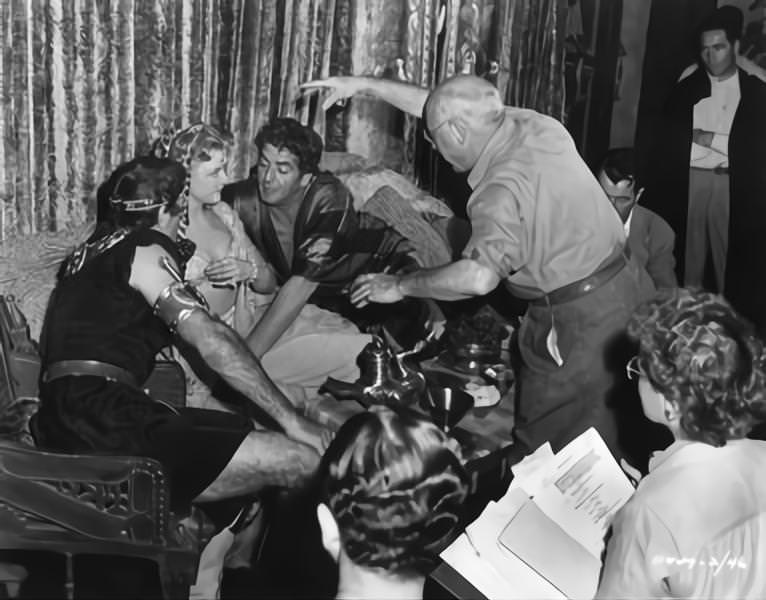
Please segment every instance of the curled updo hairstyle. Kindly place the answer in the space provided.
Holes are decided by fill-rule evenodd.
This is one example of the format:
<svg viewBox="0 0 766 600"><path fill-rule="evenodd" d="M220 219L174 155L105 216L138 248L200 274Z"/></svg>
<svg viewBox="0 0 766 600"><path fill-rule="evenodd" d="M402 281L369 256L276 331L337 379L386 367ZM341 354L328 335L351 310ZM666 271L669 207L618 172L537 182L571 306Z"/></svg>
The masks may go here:
<svg viewBox="0 0 766 600"><path fill-rule="evenodd" d="M319 170L319 166L324 146L321 136L311 128L303 125L297 120L290 118L276 118L263 126L256 135L254 142L260 153L267 144L274 146L278 150L287 150L298 159L298 167L302 174L316 174Z"/></svg>
<svg viewBox="0 0 766 600"><path fill-rule="evenodd" d="M433 424L410 411L395 412L389 408L378 407L352 417L344 424L324 455L320 472L322 479L322 501L327 504L337 522L344 551L351 561L362 567L382 569L389 573L401 575L425 575L436 565L439 552L450 542L458 521L459 509L468 493L468 477L462 465L457 444Z"/></svg>
<svg viewBox="0 0 766 600"><path fill-rule="evenodd" d="M219 151L228 157L231 148L233 144L233 138L229 133L223 132L212 126L202 123L197 123L172 135L167 145L167 156L181 163L188 169L192 162L206 162L212 159L212 152Z"/></svg>
<svg viewBox="0 0 766 600"><path fill-rule="evenodd" d="M691 291L682 288L662 292L653 300L638 308L628 325L628 334L639 343L639 365L654 389L679 407L682 428L690 439L716 446L724 446L727 440L744 438L755 424L763 420L766 415L764 388L766 381L762 343L748 322L741 317L719 296L708 293Z"/></svg>
<svg viewBox="0 0 766 600"><path fill-rule="evenodd" d="M120 165L113 172L99 187L97 193L97 227L90 239L96 239L120 227L137 228L154 226L158 221L159 211L164 207L173 215L179 214L183 208L178 202L186 177L186 173L183 167L173 160L158 158L154 156L141 156Z"/></svg>

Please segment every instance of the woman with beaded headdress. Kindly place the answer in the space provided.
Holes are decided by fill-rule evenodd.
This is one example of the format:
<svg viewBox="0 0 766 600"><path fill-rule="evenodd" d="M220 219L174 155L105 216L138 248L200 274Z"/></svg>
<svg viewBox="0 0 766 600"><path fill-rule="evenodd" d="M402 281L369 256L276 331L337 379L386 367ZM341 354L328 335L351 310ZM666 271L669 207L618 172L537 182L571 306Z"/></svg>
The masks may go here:
<svg viewBox="0 0 766 600"><path fill-rule="evenodd" d="M641 480L634 495L615 517L598 595L603 598L766 598L766 573L762 567L766 558L766 480L762 475L766 460L766 442L746 438L752 428L766 417L766 374L763 344L749 323L739 316L721 296L680 289L667 292L637 310L628 326L628 332L639 344L638 354L627 365L628 377L637 377L643 410L649 419L668 428L676 440L664 451L655 453L649 464L649 474Z"/></svg>
<svg viewBox="0 0 766 600"><path fill-rule="evenodd" d="M456 535L462 505L468 495L469 479L463 467L458 445L431 422L406 409L396 411L386 407L376 407L349 419L341 428L323 457L319 472L321 501L317 511L324 546L339 565L338 598L421 598L426 577L438 563L438 555Z"/></svg>
<svg viewBox="0 0 766 600"><path fill-rule="evenodd" d="M265 310L276 287L276 275L246 234L238 214L227 204L221 201L221 190L228 181L227 169L231 144L230 138L209 125L198 123L160 141L155 147L155 151L179 162L187 169L188 177L184 193L188 196L188 208L179 227L179 237L192 241L196 248L188 263L186 276L207 299L213 311L245 338ZM265 370L295 401L306 400L329 376L353 382L358 376L358 368L354 361L327 350L333 336L341 336L345 345L352 341L354 359L370 338L345 319L317 307L307 306L271 350L260 357ZM197 396L205 396L204 402L216 403L205 390ZM192 376L192 392L201 388Z"/></svg>

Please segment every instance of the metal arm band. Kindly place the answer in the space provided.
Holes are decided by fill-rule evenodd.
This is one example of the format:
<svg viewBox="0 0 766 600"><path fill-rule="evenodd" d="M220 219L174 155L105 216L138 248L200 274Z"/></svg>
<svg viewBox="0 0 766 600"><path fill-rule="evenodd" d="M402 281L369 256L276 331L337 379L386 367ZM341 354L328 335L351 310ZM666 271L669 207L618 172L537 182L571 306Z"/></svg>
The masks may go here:
<svg viewBox="0 0 766 600"><path fill-rule="evenodd" d="M158 298L153 307L155 314L166 323L172 332L176 332L178 324L186 320L196 311L201 311L209 315L209 309L201 302L197 295L192 291L182 282L173 282L160 293Z"/></svg>

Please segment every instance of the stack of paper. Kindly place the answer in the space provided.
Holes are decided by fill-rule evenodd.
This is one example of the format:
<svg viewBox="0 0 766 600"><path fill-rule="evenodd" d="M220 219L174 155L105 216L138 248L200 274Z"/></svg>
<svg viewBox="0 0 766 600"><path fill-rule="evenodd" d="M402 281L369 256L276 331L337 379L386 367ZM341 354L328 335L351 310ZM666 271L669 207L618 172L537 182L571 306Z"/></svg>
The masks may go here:
<svg viewBox="0 0 766 600"><path fill-rule="evenodd" d="M548 443L513 468L514 479L506 495L497 502L490 502L480 517L442 554L442 558L489 599L538 598L592 598L597 588L605 534L616 512L632 495L633 487L596 431L590 428L554 456Z"/></svg>

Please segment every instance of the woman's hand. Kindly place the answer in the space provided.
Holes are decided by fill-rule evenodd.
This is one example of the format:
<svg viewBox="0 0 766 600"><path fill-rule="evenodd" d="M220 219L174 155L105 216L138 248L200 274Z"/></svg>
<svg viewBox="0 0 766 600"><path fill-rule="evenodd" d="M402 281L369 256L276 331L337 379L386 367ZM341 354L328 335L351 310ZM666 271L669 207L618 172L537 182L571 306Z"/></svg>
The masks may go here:
<svg viewBox="0 0 766 600"><path fill-rule="evenodd" d="M205 276L212 284L236 284L242 281L256 278L259 270L255 264L246 260L233 257L227 257L214 261L208 264L204 271Z"/></svg>

